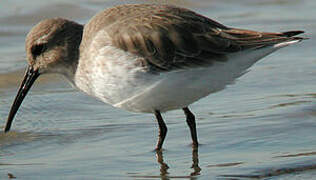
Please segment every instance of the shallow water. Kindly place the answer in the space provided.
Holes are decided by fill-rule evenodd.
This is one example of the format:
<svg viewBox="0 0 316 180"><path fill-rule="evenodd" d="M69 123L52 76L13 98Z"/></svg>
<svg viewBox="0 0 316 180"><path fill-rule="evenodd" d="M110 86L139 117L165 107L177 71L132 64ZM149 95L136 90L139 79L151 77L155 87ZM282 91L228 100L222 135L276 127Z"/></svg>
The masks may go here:
<svg viewBox="0 0 316 180"><path fill-rule="evenodd" d="M310 0L301 1L287 0L244 0L239 2L231 0L214 0L184 1L176 0L171 3L193 9L226 25L263 31L305 30L310 40L283 49L265 58L253 66L250 72L242 77L233 85L218 93L209 96L192 105L191 109L197 117L198 134L201 145L198 152L191 149L190 145L191 139L182 111L174 111L163 114L169 129L162 154L157 154L153 151L158 131L154 116L150 114L133 114L104 104L74 89L60 77L52 75L40 77L25 100L17 115L11 132L7 134L0 133L0 180L13 176L19 179L80 179L258 179L316 179L316 173L316 61L315 42L316 24L316 1ZM24 39L29 29L41 19L58 16L72 19L84 23L94 14L104 8L117 4L127 3L132 1L79 0L70 2L65 0L43 1L33 0L31 4L20 0L2 1L0 8L0 109L1 125L5 125L5 121L23 74L23 70L26 65L24 47Z"/></svg>

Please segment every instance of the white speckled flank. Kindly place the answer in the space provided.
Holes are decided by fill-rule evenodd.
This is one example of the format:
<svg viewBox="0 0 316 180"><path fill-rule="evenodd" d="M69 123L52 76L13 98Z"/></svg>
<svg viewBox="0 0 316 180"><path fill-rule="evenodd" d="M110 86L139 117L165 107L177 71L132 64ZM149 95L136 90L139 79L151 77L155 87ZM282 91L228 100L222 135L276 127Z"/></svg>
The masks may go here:
<svg viewBox="0 0 316 180"><path fill-rule="evenodd" d="M123 51L110 44L97 50L90 50L97 53L92 56L91 64L85 67L90 69L94 73L90 74L84 74L84 69L79 68L75 77L75 82L78 87L85 92L100 99L101 100L114 106L125 109L129 111L151 113L158 109L163 112L170 110L186 107L196 101L212 93L222 90L229 84L233 83L235 79L239 77L245 73L249 67L263 57L271 53L279 48L294 43L292 41L278 45L278 44L273 47L268 47L259 49L250 50L243 52L234 53L229 56L229 61L223 62L217 62L209 67L203 67L166 72L155 74L146 71L137 65L137 60L142 58ZM98 42L93 40L91 46L95 48L94 43Z"/></svg>

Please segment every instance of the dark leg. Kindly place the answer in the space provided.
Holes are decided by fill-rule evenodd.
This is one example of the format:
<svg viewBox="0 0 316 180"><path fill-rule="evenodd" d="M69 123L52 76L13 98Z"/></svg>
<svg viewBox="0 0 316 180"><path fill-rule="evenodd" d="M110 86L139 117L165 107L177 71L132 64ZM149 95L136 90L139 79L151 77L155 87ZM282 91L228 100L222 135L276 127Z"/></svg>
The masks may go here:
<svg viewBox="0 0 316 180"><path fill-rule="evenodd" d="M185 107L184 109L183 107L183 110L186 116L186 120L191 132L191 135L193 143L192 144L193 148L197 148L198 146L197 133L196 128L195 117L193 113L187 108L189 107Z"/></svg>
<svg viewBox="0 0 316 180"><path fill-rule="evenodd" d="M159 125L159 135L157 144L156 149L158 151L160 151L162 148L163 143L167 133L167 127L163 120L162 116L161 115L160 111L156 110L155 113L155 115Z"/></svg>

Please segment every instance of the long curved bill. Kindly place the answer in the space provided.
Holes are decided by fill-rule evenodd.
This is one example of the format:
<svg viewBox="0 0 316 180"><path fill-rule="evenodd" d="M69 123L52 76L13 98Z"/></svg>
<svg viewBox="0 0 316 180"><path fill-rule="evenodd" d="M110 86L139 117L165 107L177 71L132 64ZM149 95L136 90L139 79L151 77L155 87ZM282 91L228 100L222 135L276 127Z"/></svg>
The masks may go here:
<svg viewBox="0 0 316 180"><path fill-rule="evenodd" d="M27 94L27 93L33 84L34 82L40 74L39 74L38 70L34 70L32 66L29 66L26 71L24 77L24 78L21 84L16 97L11 107L11 108L6 124L4 131L4 132L8 132L9 131L13 121L15 115L19 108L22 103L23 100Z"/></svg>

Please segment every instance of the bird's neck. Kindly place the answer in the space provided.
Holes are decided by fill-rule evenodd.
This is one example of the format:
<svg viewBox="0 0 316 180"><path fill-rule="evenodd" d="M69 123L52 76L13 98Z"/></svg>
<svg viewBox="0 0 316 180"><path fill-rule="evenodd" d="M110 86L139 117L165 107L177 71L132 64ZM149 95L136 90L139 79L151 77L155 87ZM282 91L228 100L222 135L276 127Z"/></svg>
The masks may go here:
<svg viewBox="0 0 316 180"><path fill-rule="evenodd" d="M68 53L66 59L65 64L63 64L63 68L65 68L60 71L71 83L74 83L74 77L77 70L80 54L80 50L79 48L82 40L83 30L84 26L80 24L74 24L74 27L71 29L69 37L71 37L67 39L66 45L67 43L66 48Z"/></svg>
<svg viewBox="0 0 316 180"><path fill-rule="evenodd" d="M57 73L64 75L64 78L65 76L67 80L69 80L73 85L74 83L74 77L77 70L78 62L78 60L75 61L71 64L68 65L63 69L59 72Z"/></svg>

